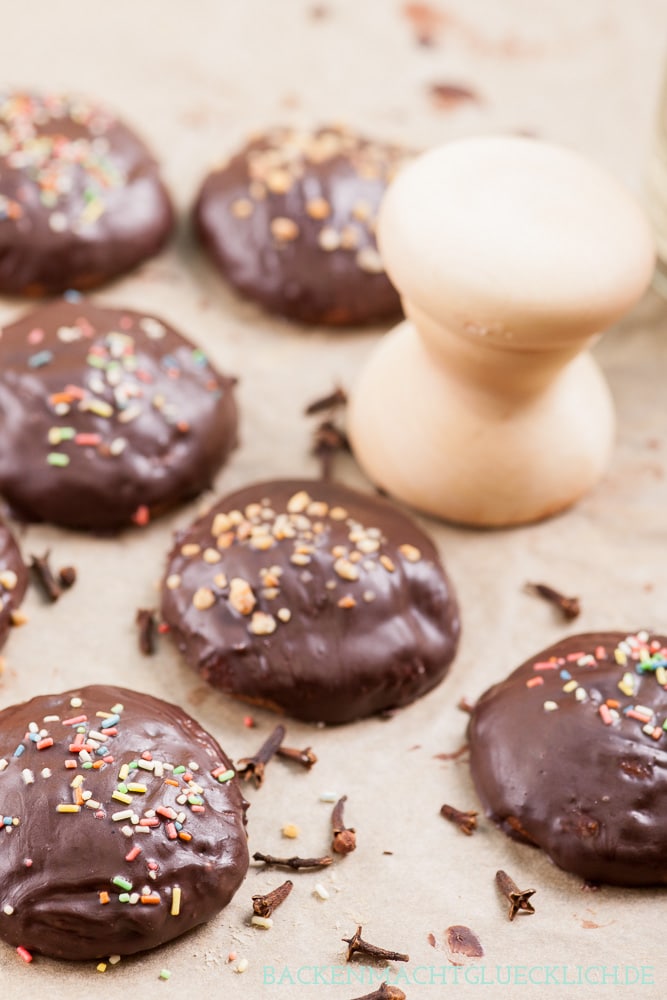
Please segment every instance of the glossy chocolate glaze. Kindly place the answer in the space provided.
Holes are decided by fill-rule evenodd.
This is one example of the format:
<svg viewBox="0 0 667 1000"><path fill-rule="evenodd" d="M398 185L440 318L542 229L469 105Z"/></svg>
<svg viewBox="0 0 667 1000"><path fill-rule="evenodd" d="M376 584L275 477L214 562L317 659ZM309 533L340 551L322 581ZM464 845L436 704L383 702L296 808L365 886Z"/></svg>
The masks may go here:
<svg viewBox="0 0 667 1000"><path fill-rule="evenodd" d="M642 633L628 637L622 632L597 632L569 637L528 660L505 680L488 690L477 702L469 726L470 758L473 779L486 813L512 837L541 847L557 865L590 881L635 886L667 883L667 733L662 728L667 716L667 671L667 637ZM626 715L637 706L647 709L644 720Z"/></svg>
<svg viewBox="0 0 667 1000"><path fill-rule="evenodd" d="M229 902L243 880L248 866L244 802L236 778L220 783L212 772L224 777L231 763L212 736L178 707L140 693L114 687L95 686L43 697L0 711L0 937L12 945L63 959L92 959L115 954L126 955L153 948L214 917ZM77 806L78 812L58 811L58 805ZM131 884L130 890L113 882L116 877ZM114 709L120 704L118 723L113 724ZM104 766L84 767L86 758ZM124 781L118 777L124 765L129 767ZM74 745L82 732L84 750ZM123 810L135 816L118 819ZM101 755L93 745L108 750Z"/></svg>
<svg viewBox="0 0 667 1000"><path fill-rule="evenodd" d="M173 209L152 155L139 137L110 113L85 99L69 95L41 94L6 91L0 94L0 291L30 295L57 294L69 288L87 289L131 268L161 249L173 227Z"/></svg>
<svg viewBox="0 0 667 1000"><path fill-rule="evenodd" d="M138 524L210 486L214 475L236 443L237 416L231 380L214 371L201 351L161 320L128 310L99 308L84 301L60 301L31 312L0 332L0 419L4 428L0 441L0 491L18 515L28 520L42 520L78 529L117 530L135 520Z"/></svg>
<svg viewBox="0 0 667 1000"><path fill-rule="evenodd" d="M162 590L162 614L188 663L210 683L228 693L308 721L342 723L407 704L434 687L444 677L455 652L459 634L458 605L433 543L413 521L387 502L334 483L311 480L287 480L255 484L225 498L178 538L170 554Z"/></svg>
<svg viewBox="0 0 667 1000"><path fill-rule="evenodd" d="M386 187L408 154L398 146L376 143L336 126L308 132L280 127L251 140L237 155L206 178L193 211L197 232L218 267L237 289L270 311L307 323L342 325L369 323L400 314L400 301L381 264L374 233L376 215Z"/></svg>
<svg viewBox="0 0 667 1000"><path fill-rule="evenodd" d="M20 605L25 593L28 582L28 570L23 562L19 548L9 528L0 520L0 647L6 642L12 622L12 614Z"/></svg>

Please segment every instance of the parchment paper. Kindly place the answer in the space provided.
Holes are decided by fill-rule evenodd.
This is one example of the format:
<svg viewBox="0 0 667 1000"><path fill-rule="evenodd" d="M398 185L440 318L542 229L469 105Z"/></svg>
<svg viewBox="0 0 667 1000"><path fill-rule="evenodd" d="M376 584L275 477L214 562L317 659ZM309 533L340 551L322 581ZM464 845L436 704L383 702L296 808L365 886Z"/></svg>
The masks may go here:
<svg viewBox="0 0 667 1000"><path fill-rule="evenodd" d="M348 982L342 940L361 922L368 939L411 954L398 982L409 997L659 997L667 985L663 890L582 890L581 881L554 868L541 853L512 843L486 822L468 839L438 816L441 803L478 808L464 760L445 762L433 758L463 743L466 718L455 706L462 694L473 699L530 654L570 632L600 628L665 628L667 577L666 480L667 307L651 294L622 326L606 335L596 350L616 397L620 430L613 465L601 486L573 510L544 524L508 531L468 531L424 521L437 540L463 603L464 635L451 675L434 693L392 719L327 730L287 722L290 745L312 745L321 759L310 774L273 762L262 790L248 789L250 851L320 854L328 849L330 805L318 801L322 791L349 795L346 820L358 830L358 850L323 873L294 875L295 889L267 932L249 927L250 897L284 880L280 872L250 874L235 900L215 922L169 946L97 973L94 963L67 965L39 957L26 966L10 947L0 946L0 993L8 998L239 996L352 998L371 991L379 976L357 962ZM660 67L667 44L667 7L662 0L541 0L444 0L433 46L420 45L400 0L119 0L1 1L2 77L9 84L81 90L106 101L143 133L159 156L183 217L180 235L163 256L94 296L100 302L155 310L200 342L223 370L239 374L243 443L215 484L218 493L267 476L315 472L302 406L340 381L348 386L382 330L327 333L269 319L229 291L205 263L187 235L186 214L201 176L251 130L280 122L321 122L339 119L419 148L465 133L518 129L570 144L594 157L639 191L650 138ZM10 636L0 691L2 706L36 694L90 682L119 682L179 702L216 735L233 758L253 752L277 720L257 711L258 730L243 728L244 708L205 688L163 640L157 656L144 659L137 650L134 616L137 606L152 606L172 530L190 522L200 505L195 503L148 527L109 541L39 526L21 533L25 554L51 547L55 564L75 563L80 581L57 605L46 607L34 591L25 603L30 622ZM492 878L502 866L521 884L537 887L535 915L508 922ZM581 619L565 628L553 610L521 589L536 578L583 598ZM443 930L454 923L472 927L485 947L484 958L457 970L443 951ZM465 85L480 96L445 111L428 94L433 83ZM338 464L341 479L365 485L351 458ZM0 304L2 323L20 314L25 304L5 298ZM297 841L281 839L281 827L291 821L302 830ZM242 975L226 959L231 949L250 963ZM327 900L312 895L317 882L330 892Z"/></svg>

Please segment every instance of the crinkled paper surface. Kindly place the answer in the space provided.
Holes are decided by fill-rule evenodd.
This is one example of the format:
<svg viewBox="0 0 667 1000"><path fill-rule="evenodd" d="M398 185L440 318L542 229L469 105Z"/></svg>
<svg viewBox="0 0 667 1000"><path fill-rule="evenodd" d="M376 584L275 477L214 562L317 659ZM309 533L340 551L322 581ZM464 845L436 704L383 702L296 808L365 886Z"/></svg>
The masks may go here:
<svg viewBox="0 0 667 1000"><path fill-rule="evenodd" d="M280 883L285 875L252 870L233 903L216 921L173 944L97 973L94 964L68 965L41 958L26 966L9 947L0 946L0 990L5 998L131 997L352 998L370 992L380 973L358 963L346 969L342 941L360 922L368 939L411 954L408 966L390 966L408 997L658 997L666 988L664 929L665 890L583 890L580 880L557 870L539 852L513 843L483 819L476 835L467 839L438 815L442 803L477 808L465 761L435 758L462 746L467 717L455 708L462 695L472 699L529 655L571 631L665 627L667 552L667 307L652 294L595 348L616 400L620 428L613 464L602 484L575 509L544 524L491 534L423 522L436 538L462 602L464 635L451 675L435 692L393 718L325 731L287 722L289 744L314 747L320 759L310 774L273 762L262 790L248 792L250 851L318 854L328 849L330 806L318 800L323 791L348 794L347 820L358 829L358 850L323 873L294 875L295 888L268 931L249 927L250 897ZM223 286L193 246L185 219L205 170L235 148L249 131L275 123L344 121L417 148L480 131L525 131L581 149L640 191L667 36L667 7L662 0L598 0L527 3L522 0L444 0L437 8L391 0L139 0L5 3L2 24L2 78L7 84L81 90L106 101L145 135L160 158L183 220L171 249L136 273L95 294L96 300L160 313L202 345L222 369L239 375L243 443L216 482L217 494L261 478L315 472L303 406L339 381L348 387L382 330L327 333L269 319ZM55 565L76 564L80 582L53 607L32 591L25 605L30 621L10 637L0 689L1 705L90 682L119 682L180 703L216 735L233 758L251 753L276 721L257 711L258 729L243 728L244 708L205 688L163 640L153 659L139 655L133 618L137 606L152 606L172 530L192 520L197 503L149 526L109 541L36 525L20 531L25 554L51 548ZM492 881L498 867L536 889L536 915L508 922ZM539 579L582 597L581 619L566 627L549 606L523 592L524 582ZM486 955L462 967L452 965L444 948L445 929L458 923L474 929ZM5 298L0 304L2 323L18 315L24 304ZM364 485L350 458L337 466L343 480ZM469 88L478 99L446 100L449 85ZM231 950L250 964L241 976L226 961ZM280 837L286 822L300 827L298 841ZM417 43L415 23L431 34L431 45ZM319 882L330 898L312 894Z"/></svg>

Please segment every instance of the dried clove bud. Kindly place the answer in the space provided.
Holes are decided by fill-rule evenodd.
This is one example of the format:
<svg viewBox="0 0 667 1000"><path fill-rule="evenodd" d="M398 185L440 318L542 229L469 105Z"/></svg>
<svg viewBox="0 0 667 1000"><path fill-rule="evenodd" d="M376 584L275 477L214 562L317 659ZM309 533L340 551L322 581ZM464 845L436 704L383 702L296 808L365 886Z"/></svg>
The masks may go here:
<svg viewBox="0 0 667 1000"><path fill-rule="evenodd" d="M458 750L451 752L444 752L433 755L433 759L445 761L457 760L469 751L469 743L464 743Z"/></svg>
<svg viewBox="0 0 667 1000"><path fill-rule="evenodd" d="M332 476L334 458L339 452L351 450L349 441L345 432L330 420L324 420L315 430L313 438L312 454L320 460L321 480L328 481Z"/></svg>
<svg viewBox="0 0 667 1000"><path fill-rule="evenodd" d="M69 589L73 586L77 579L77 569L73 566L65 566L58 571L58 582L63 589Z"/></svg>
<svg viewBox="0 0 667 1000"><path fill-rule="evenodd" d="M138 609L136 613L135 620L138 630L138 644L141 653L146 656L152 655L155 651L155 614L154 610L148 609Z"/></svg>
<svg viewBox="0 0 667 1000"><path fill-rule="evenodd" d="M453 823L465 834L470 836L477 827L477 817L478 813L475 811L461 811L450 805L444 804L440 810L440 814L447 820Z"/></svg>
<svg viewBox="0 0 667 1000"><path fill-rule="evenodd" d="M257 789L263 785L266 765L276 753L285 735L285 727L278 724L253 757L240 759L235 770L244 780L253 780Z"/></svg>
<svg viewBox="0 0 667 1000"><path fill-rule="evenodd" d="M470 703L466 697L462 697L457 704L457 708L461 711L469 715L470 715L474 712L476 703Z"/></svg>
<svg viewBox="0 0 667 1000"><path fill-rule="evenodd" d="M295 870L314 868L321 868L329 866L333 862L333 858L326 856L318 858L302 858L298 857L284 858L280 858L259 852L253 853L253 860L262 862L267 866L275 866L286 867Z"/></svg>
<svg viewBox="0 0 667 1000"><path fill-rule="evenodd" d="M30 566L36 581L39 585L48 601L54 603L58 600L62 593L62 588L56 580L49 564L50 552L48 549L43 556L30 555Z"/></svg>
<svg viewBox="0 0 667 1000"><path fill-rule="evenodd" d="M344 855L350 853L356 849L356 833L354 829L345 827L343 816L344 812L344 806L348 796L342 796L335 805L332 814L332 831L333 835L332 848L335 853Z"/></svg>
<svg viewBox="0 0 667 1000"><path fill-rule="evenodd" d="M280 746L276 752L279 757L297 762L305 768L309 770L317 761L317 757L313 750L309 747L302 750L283 746Z"/></svg>
<svg viewBox="0 0 667 1000"><path fill-rule="evenodd" d="M534 907L529 901L536 891L535 889L519 890L516 884L507 873L502 870L498 870L496 874L496 882L503 895L508 899L510 904L508 914L509 919L511 922L520 910L530 914L535 912Z"/></svg>
<svg viewBox="0 0 667 1000"><path fill-rule="evenodd" d="M581 605L579 597L567 597L548 585L541 583L526 583L525 588L526 592L534 594L541 597L551 603L560 610L563 616L567 620L573 620L578 617L581 611Z"/></svg>
<svg viewBox="0 0 667 1000"><path fill-rule="evenodd" d="M362 926L358 926L353 936L349 939L341 939L348 944L347 957L348 962L356 954L360 954L389 961L398 961L405 962L409 961L409 955L385 949L369 943L365 941L361 938Z"/></svg>
<svg viewBox="0 0 667 1000"><path fill-rule="evenodd" d="M281 905L291 892L293 887L293 882L289 879L275 889L264 895L253 895L252 899L253 905L253 911L255 915L266 918L270 917L276 908Z"/></svg>
<svg viewBox="0 0 667 1000"><path fill-rule="evenodd" d="M306 406L304 413L308 416L313 415L328 410L333 410L339 407L347 404L347 395L341 386L336 386L334 390L329 394L314 401Z"/></svg>

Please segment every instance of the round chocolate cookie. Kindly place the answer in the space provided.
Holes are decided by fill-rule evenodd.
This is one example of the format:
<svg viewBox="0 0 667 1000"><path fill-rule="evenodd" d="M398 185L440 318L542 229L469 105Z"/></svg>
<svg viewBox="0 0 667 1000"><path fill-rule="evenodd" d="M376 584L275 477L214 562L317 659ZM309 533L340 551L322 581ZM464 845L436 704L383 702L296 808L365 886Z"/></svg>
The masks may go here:
<svg viewBox="0 0 667 1000"><path fill-rule="evenodd" d="M233 380L216 373L200 350L165 323L152 316L125 310L99 308L88 303L60 301L30 313L0 332L0 418L4 430L0 438L0 491L19 516L79 529L117 530L133 521L143 525L156 514L210 486L215 473L236 443L237 414L232 391Z"/></svg>
<svg viewBox="0 0 667 1000"><path fill-rule="evenodd" d="M19 548L9 528L0 520L0 647L5 643L12 623L12 615L19 607L26 591L28 580L28 571L23 562Z"/></svg>
<svg viewBox="0 0 667 1000"><path fill-rule="evenodd" d="M443 678L454 655L459 635L458 606L434 545L415 523L387 502L331 482L288 480L259 483L229 495L179 537L169 557L162 593L162 614L188 663L213 685L240 698L307 721L342 723L407 704L434 687Z"/></svg>
<svg viewBox="0 0 667 1000"><path fill-rule="evenodd" d="M248 870L244 801L228 759L214 738L178 707L146 695L116 687L92 686L58 695L42 696L0 711L0 937L10 944L62 959L92 959L115 954L127 955L161 945L215 916L232 898Z"/></svg>
<svg viewBox="0 0 667 1000"><path fill-rule="evenodd" d="M541 847L559 867L590 880L630 886L667 883L667 638L642 632L627 636L622 631L574 635L538 654L484 694L477 702L469 726L472 777L487 814L513 838Z"/></svg>
<svg viewBox="0 0 667 1000"><path fill-rule="evenodd" d="M251 140L238 154L206 178L193 211L198 234L223 274L242 292L268 310L307 323L346 325L371 323L400 313L400 299L384 271L375 240L375 218L386 187L408 154L400 147L372 142L337 126L311 132L279 127Z"/></svg>
<svg viewBox="0 0 667 1000"><path fill-rule="evenodd" d="M67 95L6 91L0 93L0 291L31 295L57 294L69 288L89 288L130 269L161 249L174 224L170 199L159 176L157 164L143 142L112 114L84 98Z"/></svg>

